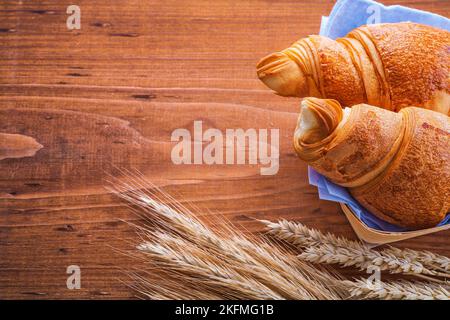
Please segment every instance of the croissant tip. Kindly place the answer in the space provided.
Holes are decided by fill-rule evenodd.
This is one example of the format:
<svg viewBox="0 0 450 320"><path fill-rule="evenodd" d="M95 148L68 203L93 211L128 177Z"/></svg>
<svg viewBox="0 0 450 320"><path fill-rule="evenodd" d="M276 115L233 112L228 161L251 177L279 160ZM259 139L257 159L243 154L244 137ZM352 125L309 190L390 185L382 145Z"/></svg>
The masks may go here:
<svg viewBox="0 0 450 320"><path fill-rule="evenodd" d="M257 65L257 76L264 84L282 96L302 96L304 92L308 92L306 80L298 65L285 54L281 52L277 52L269 55L260 60Z"/></svg>
<svg viewBox="0 0 450 320"><path fill-rule="evenodd" d="M296 138L303 143L312 144L319 142L331 134L341 121L343 113L341 106L337 101L330 99L324 99L309 97L302 100L301 105L301 109L295 134Z"/></svg>
<svg viewBox="0 0 450 320"><path fill-rule="evenodd" d="M260 59L256 66L257 68L258 70L266 65L276 61L283 58L288 59L283 53L279 52L274 52Z"/></svg>

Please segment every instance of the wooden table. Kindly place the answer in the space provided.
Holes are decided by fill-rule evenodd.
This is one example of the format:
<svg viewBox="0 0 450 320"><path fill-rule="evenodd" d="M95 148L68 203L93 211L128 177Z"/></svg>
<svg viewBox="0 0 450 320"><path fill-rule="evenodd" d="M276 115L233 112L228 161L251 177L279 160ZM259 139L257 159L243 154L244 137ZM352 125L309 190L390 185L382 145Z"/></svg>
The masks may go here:
<svg viewBox="0 0 450 320"><path fill-rule="evenodd" d="M0 6L0 138L22 148L13 156L0 159L0 298L95 298L133 298L135 293L123 283L123 271L133 266L133 260L114 251L130 247L129 241L137 241L133 228L123 221L136 220L123 203L105 190L105 177L119 168L134 168L144 173L147 178L181 200L192 202L213 222L219 212L237 225L251 232L261 231L263 227L251 218L297 220L314 227L351 238L355 236L337 204L319 200L315 188L308 185L305 164L296 158L290 143L298 109L299 100L279 97L273 94L258 81L255 74L255 65L259 58L272 51L282 48L301 37L318 32L321 15L329 13L335 1L137 1L77 0L76 4L81 8L81 29L68 31L66 8L74 1L3 1ZM171 133L178 128L192 129L194 120L202 120L204 129L209 128L280 128L280 169L277 175L261 176L258 165L174 165L171 160ZM431 249L450 256L449 231L404 242L403 246L419 249ZM397 3L449 16L450 1L395 0L382 2L389 4ZM70 265L80 265L82 286L80 290L68 290L66 268Z"/></svg>

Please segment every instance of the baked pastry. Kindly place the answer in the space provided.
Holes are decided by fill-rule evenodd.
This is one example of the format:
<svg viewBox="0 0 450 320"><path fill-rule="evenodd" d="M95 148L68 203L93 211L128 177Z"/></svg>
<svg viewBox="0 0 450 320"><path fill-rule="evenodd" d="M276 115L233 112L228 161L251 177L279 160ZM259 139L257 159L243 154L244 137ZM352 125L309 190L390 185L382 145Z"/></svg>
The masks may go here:
<svg viewBox="0 0 450 320"><path fill-rule="evenodd" d="M345 37L335 41L323 36L315 35L299 40L285 50L271 54L261 60L257 66L258 77L270 88L282 96L313 97L335 99L345 106L350 106L361 103L366 103L396 112L404 107L415 106L433 110L450 116L450 32L419 24L406 22L404 23L378 24L363 26L353 30Z"/></svg>
<svg viewBox="0 0 450 320"><path fill-rule="evenodd" d="M412 229L421 229L435 226L444 219L450 208L450 118L440 113L416 107L405 107L397 113L365 104L359 104L352 107L343 109L337 101L328 99L307 98L302 101L301 111L294 137L294 146L298 156L331 181L348 188L350 192L364 207L377 216L391 223Z"/></svg>

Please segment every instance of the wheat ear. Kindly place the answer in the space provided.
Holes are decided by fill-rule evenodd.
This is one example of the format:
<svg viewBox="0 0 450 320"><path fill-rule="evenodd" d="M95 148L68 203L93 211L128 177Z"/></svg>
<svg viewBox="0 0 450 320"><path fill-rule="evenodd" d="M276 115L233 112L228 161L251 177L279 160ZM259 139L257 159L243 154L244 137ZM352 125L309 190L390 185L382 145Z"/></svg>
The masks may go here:
<svg viewBox="0 0 450 320"><path fill-rule="evenodd" d="M350 289L352 298L365 299L401 300L450 300L450 292L442 286L431 284L426 284L419 282L402 281L388 282L390 283L381 282L373 284L368 282L367 280L360 279L353 281L344 281Z"/></svg>
<svg viewBox="0 0 450 320"><path fill-rule="evenodd" d="M138 250L144 252L152 262L153 265L170 269L179 272L178 279L184 282L189 279L197 278L197 286L203 287L203 292L213 292L216 296L219 291L222 291L222 297L229 299L282 299L283 297L252 278L246 277L225 265L216 257L206 255L203 251L198 249L191 244L163 233L157 233L154 235L160 239L156 242L147 241L138 246Z"/></svg>
<svg viewBox="0 0 450 320"><path fill-rule="evenodd" d="M132 206L145 220L146 224L138 229L142 242L138 247L153 274L159 274L161 277L151 277L148 273L134 277L140 282L134 286L146 297L158 299L162 298L185 299L200 298L223 299L339 299L348 297L349 293L342 283L342 279L322 268L314 267L306 262L299 263L297 258L283 249L275 247L264 241L248 238L225 223L221 224L221 232L213 231L199 220L185 207L165 193L137 176L128 176L128 183L115 181L113 191ZM162 202L172 202L171 206Z"/></svg>
<svg viewBox="0 0 450 320"><path fill-rule="evenodd" d="M411 250L405 251L391 247L381 251L372 250L366 245L357 241L353 241L330 234L324 234L317 230L308 228L301 224L283 220L276 222L261 220L268 227L268 233L276 237L294 245L304 251L299 254L299 258L310 262L317 263L338 264L344 267L352 266L367 271L374 266L391 273L400 273L412 275L436 281L438 280L426 276L450 277L450 273L446 272L441 272L429 267L431 266L435 268L437 264L445 266L445 257L437 256L439 260L433 261L433 256ZM420 257L426 264L423 263L413 258Z"/></svg>
<svg viewBox="0 0 450 320"><path fill-rule="evenodd" d="M429 267L431 269L445 273L450 273L450 258L427 251L418 251L410 249L401 249L393 247L390 247L384 250L390 252L391 252L395 255L411 261L412 260L419 261L425 266Z"/></svg>

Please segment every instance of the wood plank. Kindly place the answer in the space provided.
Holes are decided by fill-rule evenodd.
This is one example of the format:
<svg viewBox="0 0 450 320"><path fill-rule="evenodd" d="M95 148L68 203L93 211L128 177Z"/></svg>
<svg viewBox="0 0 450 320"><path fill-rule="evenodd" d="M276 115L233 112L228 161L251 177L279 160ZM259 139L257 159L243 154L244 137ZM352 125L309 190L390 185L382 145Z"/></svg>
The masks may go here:
<svg viewBox="0 0 450 320"><path fill-rule="evenodd" d="M259 58L272 51L282 48L301 37L318 32L321 16L331 11L334 1L226 1L133 1L119 2L82 0L77 2L82 10L82 28L78 31L67 31L65 23L67 7L71 1L30 1L0 3L0 135L18 135L25 146L34 150L30 138L44 147L32 154L5 158L0 161L0 298L133 298L135 293L126 286L127 279L123 272L140 264L116 250L131 250L136 239L133 228L123 221L135 222L137 218L123 203L108 193L105 187L107 176L118 173L118 168L135 168L182 201L200 207L198 215L211 225L219 224L226 218L246 232L259 233L262 227L254 218L296 220L323 230L352 238L356 237L337 204L319 200L315 188L308 185L305 166L295 155L290 144L298 109L298 100L275 96L256 79L255 65ZM176 166L170 159L172 131L178 128L192 129L194 120L202 120L205 128L280 129L280 170L275 176L261 176L260 165ZM447 232L406 241L400 245L420 249L430 249L450 256ZM382 1L388 4L399 3L449 16L450 2L436 0L426 1ZM66 289L66 267L72 264L80 265L82 272L82 290ZM350 276L357 274L352 271L345 271Z"/></svg>

